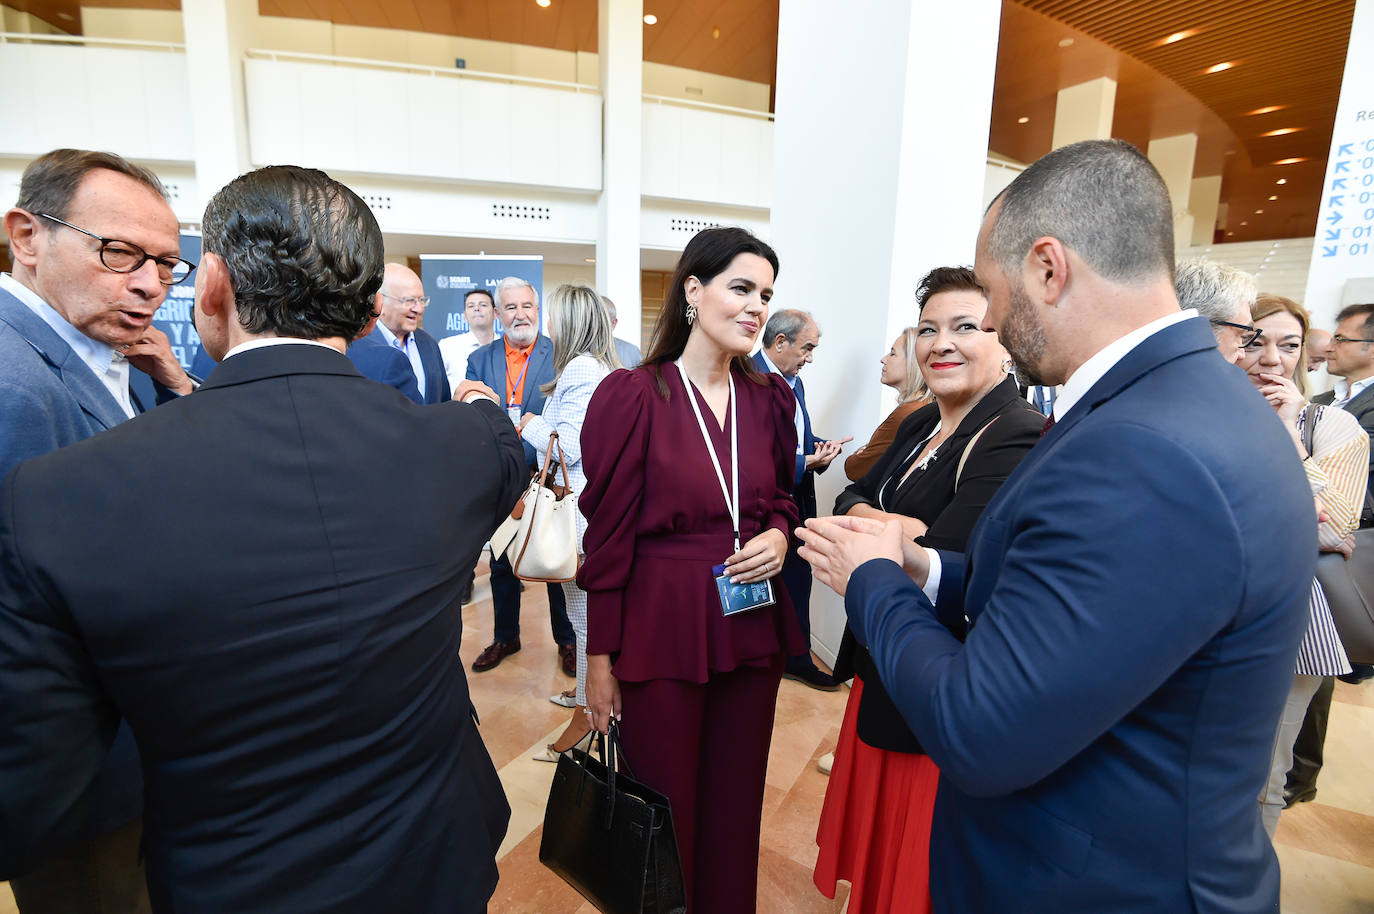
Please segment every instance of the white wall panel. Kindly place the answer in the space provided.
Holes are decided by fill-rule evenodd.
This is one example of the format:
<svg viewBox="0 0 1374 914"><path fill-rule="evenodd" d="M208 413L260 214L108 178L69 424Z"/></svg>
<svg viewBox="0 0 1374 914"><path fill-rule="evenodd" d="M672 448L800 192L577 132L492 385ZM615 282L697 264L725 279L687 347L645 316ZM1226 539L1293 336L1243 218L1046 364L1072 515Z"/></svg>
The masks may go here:
<svg viewBox="0 0 1374 914"><path fill-rule="evenodd" d="M599 189L601 152L600 97L594 93L366 68L252 58L246 60L247 102L252 160L257 164L289 162L338 171L528 185L589 191Z"/></svg>
<svg viewBox="0 0 1374 914"><path fill-rule="evenodd" d="M765 119L700 108L645 101L643 115L643 190L644 196L755 208L768 208L772 200L773 123Z"/></svg>
<svg viewBox="0 0 1374 914"><path fill-rule="evenodd" d="M133 159L164 161L189 161L193 159L185 55L173 51L25 44L8 41L0 44L0 83L6 90L5 128L0 133L0 155L33 156L61 146L112 150Z"/></svg>

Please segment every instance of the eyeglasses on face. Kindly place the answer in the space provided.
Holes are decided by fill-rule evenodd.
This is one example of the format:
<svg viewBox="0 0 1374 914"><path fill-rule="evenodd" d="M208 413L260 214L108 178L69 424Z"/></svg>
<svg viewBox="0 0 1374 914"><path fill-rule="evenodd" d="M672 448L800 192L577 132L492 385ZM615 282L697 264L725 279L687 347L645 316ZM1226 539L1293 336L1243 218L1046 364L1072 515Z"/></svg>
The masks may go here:
<svg viewBox="0 0 1374 914"><path fill-rule="evenodd" d="M400 298L381 293L383 297L393 301L397 301L408 307L427 307L432 299L429 296Z"/></svg>
<svg viewBox="0 0 1374 914"><path fill-rule="evenodd" d="M1351 338L1343 336L1339 334L1335 334L1332 338L1332 343L1346 343L1350 342L1365 343L1374 343L1374 339Z"/></svg>
<svg viewBox="0 0 1374 914"><path fill-rule="evenodd" d="M39 213L38 216L91 237L100 243L99 257L103 265L113 272L124 274L133 273L142 267L149 260L154 261L159 281L168 286L179 284L189 277L196 267L195 263L174 256L153 256L134 243L101 236L46 213Z"/></svg>
<svg viewBox="0 0 1374 914"><path fill-rule="evenodd" d="M1210 319L1211 324L1217 326L1226 326L1241 331L1244 335L1241 341L1241 346L1249 346L1257 341L1261 338L1263 333L1262 329L1251 326L1223 320Z"/></svg>

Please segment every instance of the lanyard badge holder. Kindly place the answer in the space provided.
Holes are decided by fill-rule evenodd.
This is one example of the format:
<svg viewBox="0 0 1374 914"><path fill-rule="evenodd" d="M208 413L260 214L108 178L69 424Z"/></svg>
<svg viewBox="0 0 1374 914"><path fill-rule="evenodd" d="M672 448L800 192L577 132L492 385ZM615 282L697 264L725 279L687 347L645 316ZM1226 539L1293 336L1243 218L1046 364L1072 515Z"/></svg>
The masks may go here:
<svg viewBox="0 0 1374 914"><path fill-rule="evenodd" d="M514 402L514 393L521 385L527 373L530 360L534 354L532 350L527 358L520 374L516 379L514 383L509 385L508 390L506 412L512 423L518 426L522 415L523 408L521 402Z"/></svg>
<svg viewBox="0 0 1374 914"><path fill-rule="evenodd" d="M728 484L699 407L691 390L690 380L680 359L676 364L683 383L685 395L693 411L723 494L732 522L734 553L740 552L740 535L738 428L736 402L733 375L729 376L731 440L731 461L733 492ZM771 580L751 583L731 583L729 575L725 573L725 565L715 565L712 570L723 613L727 617L765 606L773 605L776 601Z"/></svg>

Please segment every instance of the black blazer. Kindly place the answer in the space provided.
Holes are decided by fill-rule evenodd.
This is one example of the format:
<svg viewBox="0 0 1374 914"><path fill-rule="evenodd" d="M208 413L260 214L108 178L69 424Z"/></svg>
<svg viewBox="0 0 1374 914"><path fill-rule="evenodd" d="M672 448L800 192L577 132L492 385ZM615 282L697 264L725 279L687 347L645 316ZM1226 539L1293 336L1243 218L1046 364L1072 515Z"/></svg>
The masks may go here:
<svg viewBox="0 0 1374 914"><path fill-rule="evenodd" d="M501 785L477 730L460 656L460 595L481 548L528 481L519 440L505 413L490 403L417 406L390 388L365 380L343 355L315 346L283 345L246 351L222 362L197 392L78 444L18 466L0 491L0 773L0 878L17 875L62 840L123 714L137 742L146 775L143 842L153 911L256 912L483 911L498 879L494 858L510 814Z"/></svg>
<svg viewBox="0 0 1374 914"><path fill-rule="evenodd" d="M1040 436L1046 418L1021 398L1014 379L1010 376L975 405L923 471L915 471L905 482L890 489L885 509L878 504L878 491L891 475L900 478L910 464L908 458L914 448L932 433L941 416L934 402L912 414L902 423L891 446L867 474L841 492L836 501L835 514L844 514L857 505L863 504L926 521L929 531L915 541L923 546L961 553L983 509ZM846 626L834 672L838 681L857 675L863 679L864 690L857 717L857 736L869 745L885 750L914 753L922 749L884 688L868 652L859 646ZM965 464L956 493L955 482L958 466L972 438L986 427ZM966 633L963 617L941 620L960 638Z"/></svg>
<svg viewBox="0 0 1374 914"><path fill-rule="evenodd" d="M1360 425L1374 438L1374 384L1362 391L1342 408L1355 416ZM1374 477L1368 483L1366 503L1362 511L1361 522L1362 527L1374 526L1374 515L1371 511L1371 505L1374 505ZM1332 405L1334 401L1334 390L1312 397L1312 402L1323 405ZM1374 448L1371 448L1370 469L1374 473Z"/></svg>

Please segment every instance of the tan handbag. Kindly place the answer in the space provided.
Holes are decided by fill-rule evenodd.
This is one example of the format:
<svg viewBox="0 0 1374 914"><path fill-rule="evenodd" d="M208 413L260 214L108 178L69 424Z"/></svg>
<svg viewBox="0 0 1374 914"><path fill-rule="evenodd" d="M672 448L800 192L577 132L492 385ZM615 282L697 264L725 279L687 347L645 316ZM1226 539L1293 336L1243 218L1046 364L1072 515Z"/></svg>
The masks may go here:
<svg viewBox="0 0 1374 914"><path fill-rule="evenodd" d="M553 583L574 580L580 564L577 546L577 499L570 486L564 457L557 433L552 432L543 466L507 519L492 536L492 547L495 554L505 553L516 576L527 581ZM550 466L556 450L563 485L553 484L549 477Z"/></svg>

